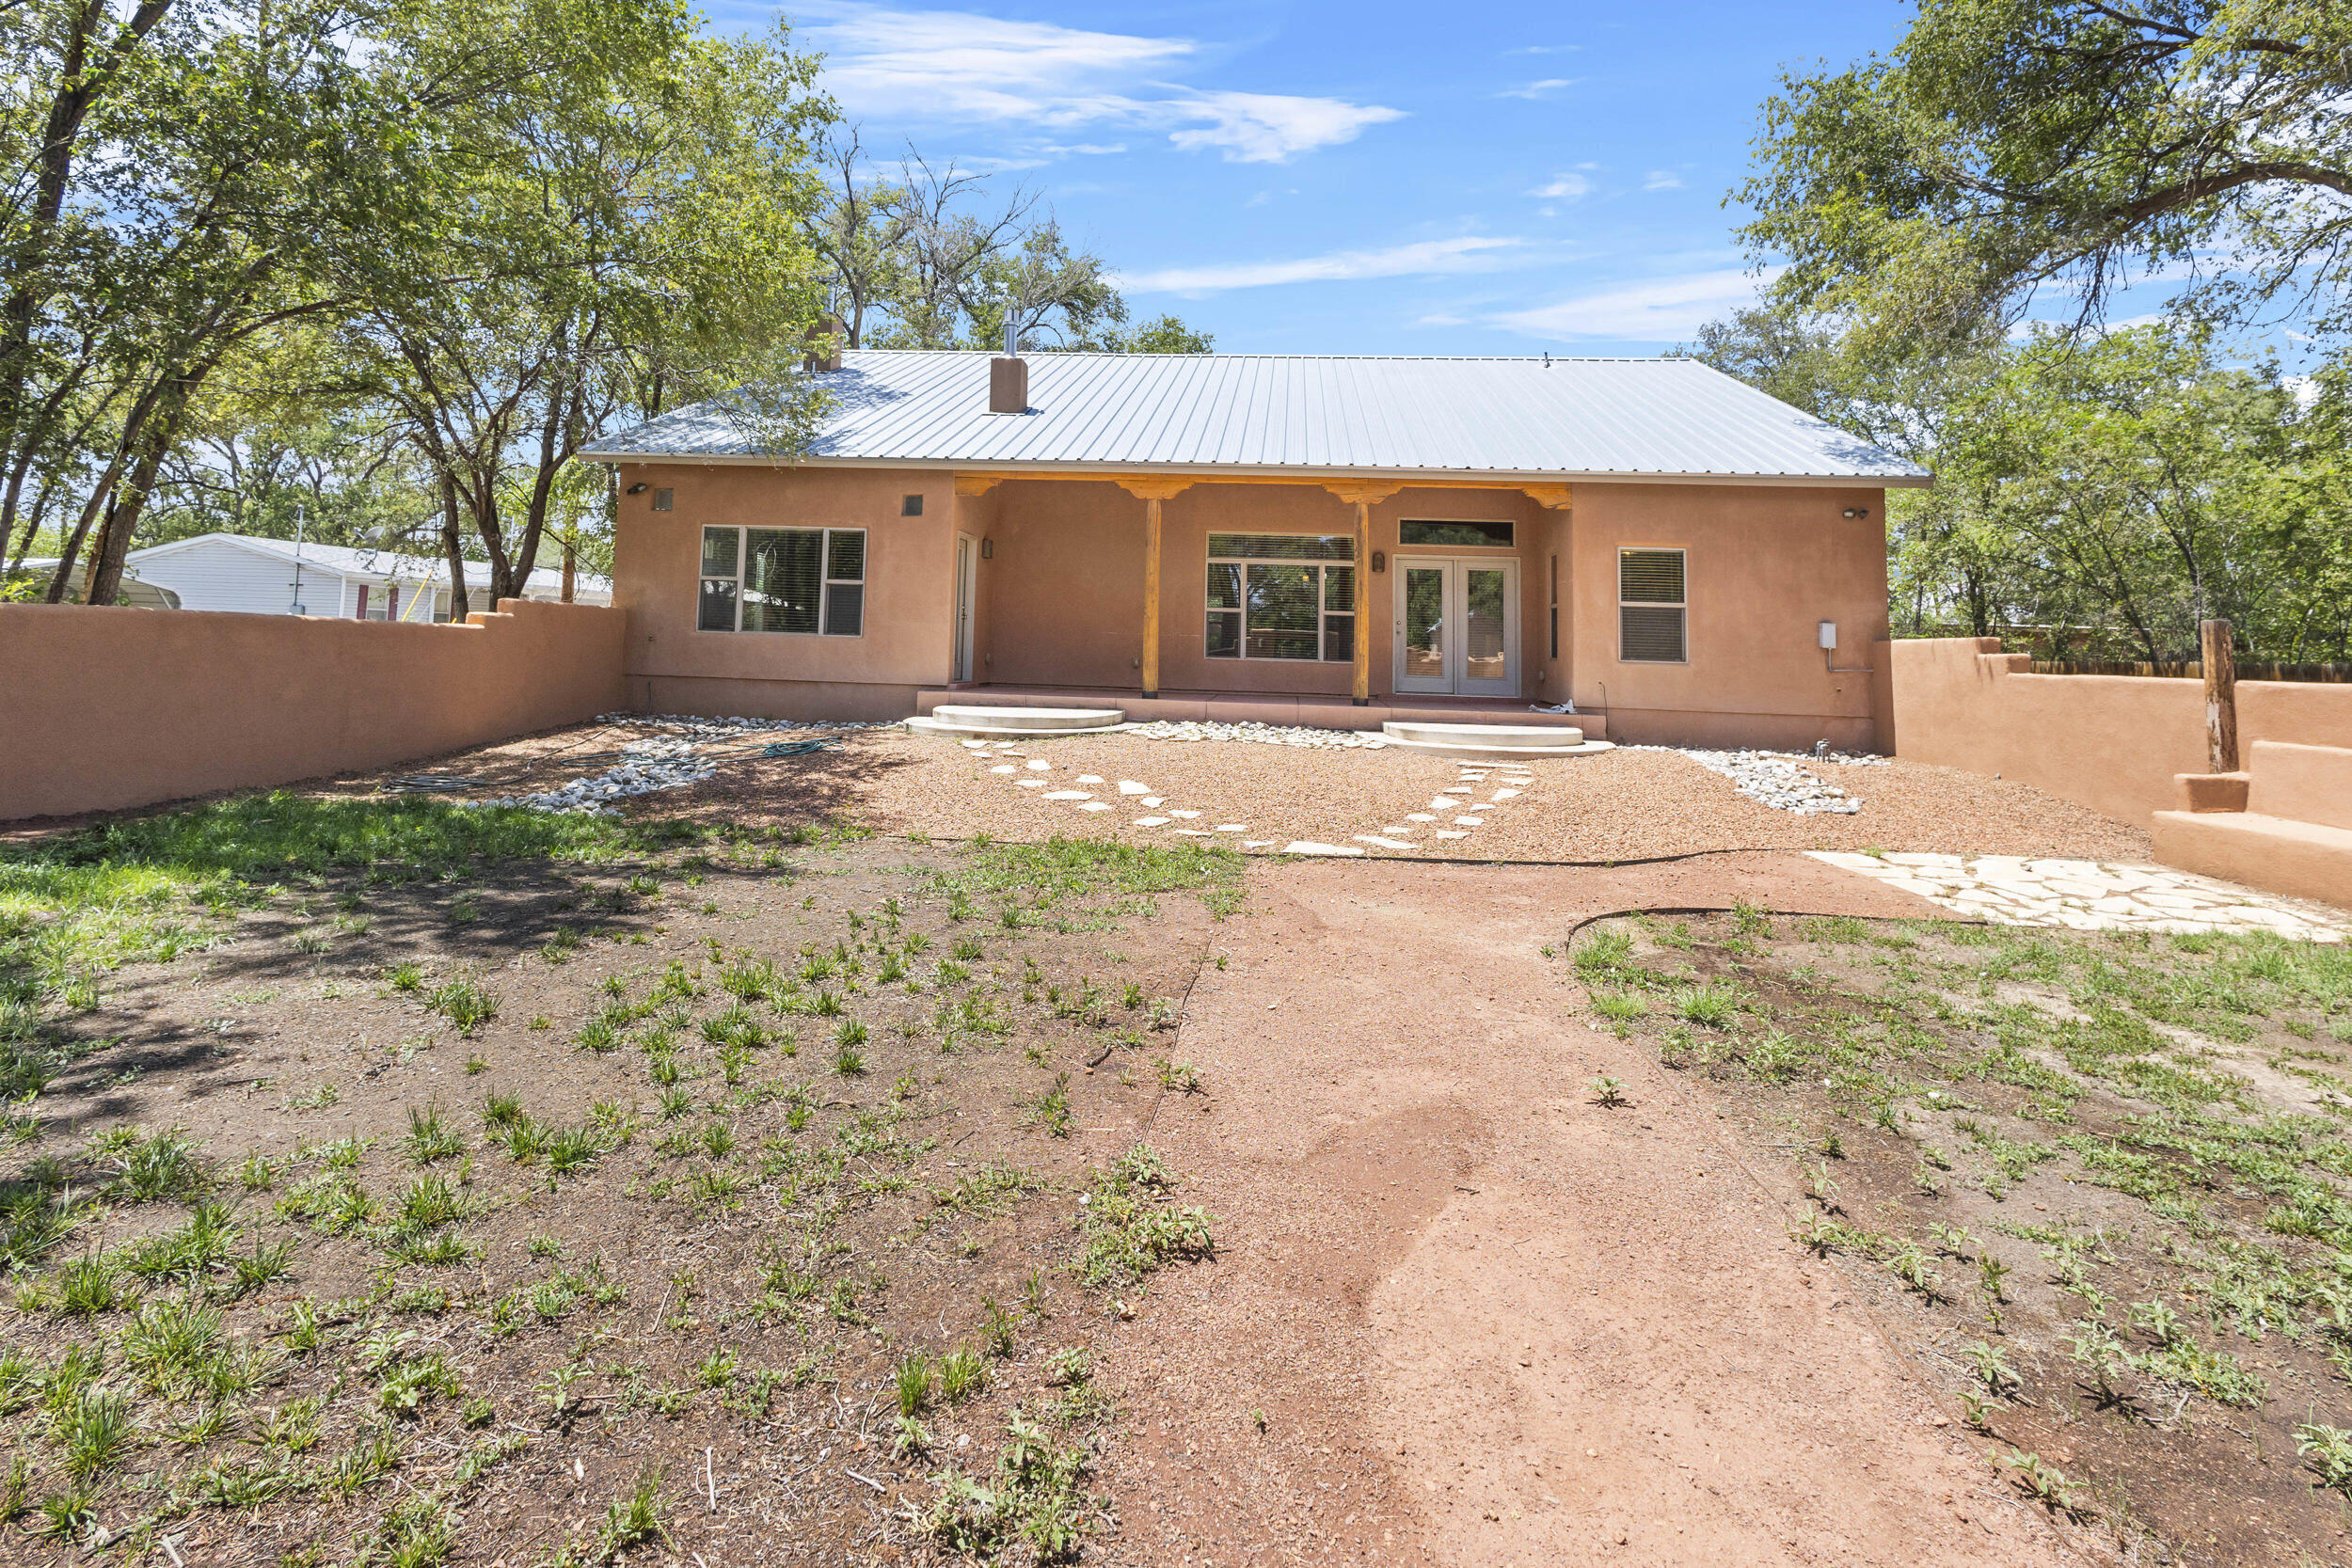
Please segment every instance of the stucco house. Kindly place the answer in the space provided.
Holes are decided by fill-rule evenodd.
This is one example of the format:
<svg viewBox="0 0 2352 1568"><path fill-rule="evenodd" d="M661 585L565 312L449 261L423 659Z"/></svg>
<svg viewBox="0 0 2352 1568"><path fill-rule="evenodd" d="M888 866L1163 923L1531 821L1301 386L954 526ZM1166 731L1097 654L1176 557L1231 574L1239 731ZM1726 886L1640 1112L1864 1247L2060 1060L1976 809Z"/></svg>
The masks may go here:
<svg viewBox="0 0 2352 1568"><path fill-rule="evenodd" d="M375 549L213 532L128 552L125 563L144 581L173 592L183 609L419 623L448 621L451 611L448 565L437 558ZM557 567L540 566L529 578L524 597L552 601L561 597L561 573ZM575 574L575 603L611 604L611 583L601 577ZM468 562L465 575L472 609L488 609L489 568L485 562Z"/></svg>
<svg viewBox="0 0 2352 1568"><path fill-rule="evenodd" d="M614 602L628 610L630 699L652 710L896 719L938 704L1109 700L1136 718L1187 715L1373 727L1411 711L1526 719L1530 706L1573 703L1588 732L1619 740L1869 747L1885 705L1867 665L1887 623L1883 491L1931 476L1699 363L1678 359L1100 355L865 350L814 367L831 404L811 444L787 462L761 453L727 407L689 406L587 450L618 482Z"/></svg>

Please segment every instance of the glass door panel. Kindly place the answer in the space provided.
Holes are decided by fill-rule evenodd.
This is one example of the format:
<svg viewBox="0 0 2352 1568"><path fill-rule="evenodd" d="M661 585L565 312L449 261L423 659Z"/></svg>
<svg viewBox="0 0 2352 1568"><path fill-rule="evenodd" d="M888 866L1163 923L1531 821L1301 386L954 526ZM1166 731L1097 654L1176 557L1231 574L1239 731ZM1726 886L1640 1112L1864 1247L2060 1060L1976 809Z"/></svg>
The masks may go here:
<svg viewBox="0 0 2352 1568"><path fill-rule="evenodd" d="M1512 621L1509 584L1516 573L1510 566L1460 565L1462 586L1462 661L1455 673L1455 691L1465 694L1513 694L1517 689L1511 668L1508 631Z"/></svg>
<svg viewBox="0 0 2352 1568"><path fill-rule="evenodd" d="M1447 659L1448 573L1445 563L1408 564L1399 563L1399 643L1397 690L1415 692L1449 692L1452 677Z"/></svg>

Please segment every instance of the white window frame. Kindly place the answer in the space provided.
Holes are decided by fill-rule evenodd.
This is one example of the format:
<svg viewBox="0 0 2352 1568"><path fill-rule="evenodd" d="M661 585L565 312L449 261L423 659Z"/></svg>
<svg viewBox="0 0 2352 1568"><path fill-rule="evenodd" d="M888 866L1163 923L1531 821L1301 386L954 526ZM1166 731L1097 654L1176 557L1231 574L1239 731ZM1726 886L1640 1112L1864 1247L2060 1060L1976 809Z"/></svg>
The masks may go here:
<svg viewBox="0 0 2352 1568"><path fill-rule="evenodd" d="M1618 591L1617 657L1620 663L1687 666L1690 662L1689 584L1689 550L1684 546L1625 545L1617 549L1617 587ZM1681 617L1681 657L1676 660L1628 657L1625 646L1624 613L1627 609L1654 610L1674 610ZM1633 554L1671 554L1681 558L1682 597L1680 601L1629 600L1625 595L1625 564L1627 556Z"/></svg>
<svg viewBox="0 0 2352 1568"><path fill-rule="evenodd" d="M870 610L866 594L870 578L870 538L868 529L786 525L706 525L694 534L697 571L694 608L695 631L710 635L791 636L862 639ZM762 629L746 634L741 623L746 597L741 578L749 561L748 531L818 533L820 576L817 630L809 633ZM725 628L710 628L701 626L702 597L706 585L730 581L734 588L735 626ZM707 533L724 531L736 534L736 571L732 578L703 575L704 541ZM832 539L835 534L860 534L859 561L865 575L855 578L831 577ZM852 586L860 591L858 631L839 632L825 630L832 619L834 589Z"/></svg>
<svg viewBox="0 0 2352 1568"><path fill-rule="evenodd" d="M1363 613L1361 563L1354 559L1355 536L1313 531L1215 530L1211 534L1232 534L1247 537L1282 537L1344 541L1351 554L1344 560L1291 557L1206 556L1205 566L1233 565L1240 568L1241 606L1232 609L1208 605L1204 576L1203 656L1217 662L1259 662L1294 666L1304 663L1328 665L1353 661L1354 617ZM1248 653L1248 569L1250 564L1315 567L1317 656L1312 658L1295 658L1277 656L1255 656ZM1206 634L1210 617L1232 616L1239 626L1233 655L1209 653ZM1346 567L1352 572L1352 610L1328 610L1327 567ZM1329 623L1336 615L1349 618L1350 626L1343 656L1333 659L1326 651L1333 635Z"/></svg>

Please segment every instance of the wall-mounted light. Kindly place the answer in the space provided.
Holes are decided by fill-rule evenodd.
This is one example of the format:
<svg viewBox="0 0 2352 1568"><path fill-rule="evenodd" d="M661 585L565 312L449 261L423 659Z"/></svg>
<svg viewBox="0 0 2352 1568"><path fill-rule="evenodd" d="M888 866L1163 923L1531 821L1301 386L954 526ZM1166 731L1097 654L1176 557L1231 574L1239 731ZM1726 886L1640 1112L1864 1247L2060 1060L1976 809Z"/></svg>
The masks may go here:
<svg viewBox="0 0 2352 1568"><path fill-rule="evenodd" d="M642 481L628 486L625 493L628 495L633 496L643 493L648 488L647 484Z"/></svg>
<svg viewBox="0 0 2352 1568"><path fill-rule="evenodd" d="M993 559L993 539L985 538L981 541L980 549L981 558L985 560Z"/></svg>
<svg viewBox="0 0 2352 1568"><path fill-rule="evenodd" d="M1375 549L1372 554L1371 561L1371 569L1375 575L1385 572L1386 562L1385 552Z"/></svg>
<svg viewBox="0 0 2352 1568"><path fill-rule="evenodd" d="M1867 508L1846 508L1841 515L1848 519L1860 519L1868 516L1868 512Z"/></svg>

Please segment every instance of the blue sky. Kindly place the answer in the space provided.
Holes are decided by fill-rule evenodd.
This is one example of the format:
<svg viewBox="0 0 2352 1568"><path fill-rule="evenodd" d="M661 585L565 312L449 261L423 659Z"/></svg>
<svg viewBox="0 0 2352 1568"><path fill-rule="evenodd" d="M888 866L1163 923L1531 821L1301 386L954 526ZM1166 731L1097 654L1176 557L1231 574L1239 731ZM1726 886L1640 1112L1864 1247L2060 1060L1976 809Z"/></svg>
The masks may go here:
<svg viewBox="0 0 2352 1568"><path fill-rule="evenodd" d="M950 9L826 1L785 8L803 44L827 55L823 83L878 153L914 144L1043 196L1072 236L1113 263L1139 317L1173 309L1230 352L1654 354L1750 297L1754 285L1723 199L1743 175L1760 105L1786 65L1850 61L1895 42L1910 8L1894 3L1406 6L1401 4L1080 5L993 0ZM713 8L711 25L729 30L763 24L775 9L730 3Z"/></svg>

